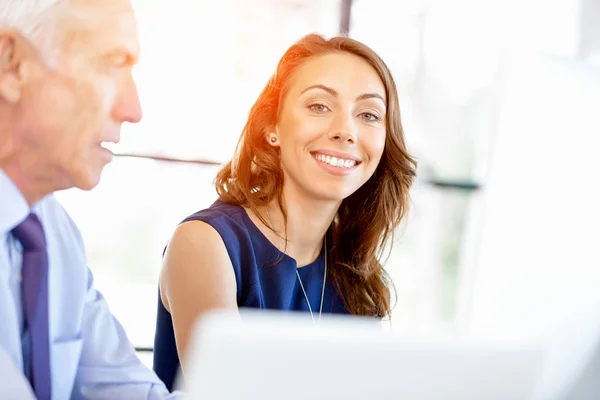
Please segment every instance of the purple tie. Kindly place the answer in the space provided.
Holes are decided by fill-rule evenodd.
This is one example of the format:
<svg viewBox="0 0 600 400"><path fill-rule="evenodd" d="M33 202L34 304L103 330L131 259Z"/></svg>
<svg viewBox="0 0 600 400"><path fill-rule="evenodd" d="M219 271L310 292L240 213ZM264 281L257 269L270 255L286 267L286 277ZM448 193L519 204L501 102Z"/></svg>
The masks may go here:
<svg viewBox="0 0 600 400"><path fill-rule="evenodd" d="M46 250L46 242L43 228L37 216L33 213L12 231L13 235L21 242L23 249L22 279L23 301L25 313L25 318L29 333L30 343L30 368L29 375L32 387L38 400L51 399L51 386L49 342L48 295L48 258Z"/></svg>

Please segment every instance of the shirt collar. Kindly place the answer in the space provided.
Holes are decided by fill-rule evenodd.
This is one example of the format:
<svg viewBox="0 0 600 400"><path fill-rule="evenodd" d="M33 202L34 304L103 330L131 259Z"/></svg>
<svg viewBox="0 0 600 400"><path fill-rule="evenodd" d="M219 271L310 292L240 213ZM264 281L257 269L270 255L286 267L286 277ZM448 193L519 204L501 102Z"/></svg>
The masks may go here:
<svg viewBox="0 0 600 400"><path fill-rule="evenodd" d="M7 234L19 224L26 219L30 212L30 208L24 196L2 169L0 167L0 191L2 199L1 198L0 213L0 236L3 236Z"/></svg>

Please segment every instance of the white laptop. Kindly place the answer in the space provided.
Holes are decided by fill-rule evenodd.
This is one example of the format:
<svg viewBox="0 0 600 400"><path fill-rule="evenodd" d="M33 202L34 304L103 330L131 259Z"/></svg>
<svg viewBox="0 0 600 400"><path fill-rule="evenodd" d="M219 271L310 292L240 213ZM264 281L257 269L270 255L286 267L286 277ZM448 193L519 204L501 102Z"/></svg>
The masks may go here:
<svg viewBox="0 0 600 400"><path fill-rule="evenodd" d="M541 352L533 346L514 343L489 343L475 340L441 339L416 340L403 338L383 330L381 323L369 319L329 316L316 328L306 313L242 311L241 317L225 313L213 313L202 318L196 326L190 350L190 361L184 389L192 399L231 400L248 399L266 400L393 399L434 400L438 399L517 400L531 398L540 366Z"/></svg>

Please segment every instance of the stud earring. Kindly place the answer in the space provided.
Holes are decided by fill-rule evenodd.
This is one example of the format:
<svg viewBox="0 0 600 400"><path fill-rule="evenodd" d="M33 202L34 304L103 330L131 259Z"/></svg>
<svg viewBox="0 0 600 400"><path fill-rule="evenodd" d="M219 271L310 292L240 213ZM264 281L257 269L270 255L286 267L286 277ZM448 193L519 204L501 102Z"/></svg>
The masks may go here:
<svg viewBox="0 0 600 400"><path fill-rule="evenodd" d="M277 140L278 139L274 136L271 136L270 139L271 143L275 143Z"/></svg>

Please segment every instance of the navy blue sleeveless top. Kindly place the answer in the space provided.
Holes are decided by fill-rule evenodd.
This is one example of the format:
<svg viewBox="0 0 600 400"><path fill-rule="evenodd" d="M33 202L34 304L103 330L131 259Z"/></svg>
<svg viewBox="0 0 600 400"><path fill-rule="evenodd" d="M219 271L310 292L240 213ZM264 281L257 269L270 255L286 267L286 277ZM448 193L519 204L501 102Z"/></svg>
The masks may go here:
<svg viewBox="0 0 600 400"><path fill-rule="evenodd" d="M197 220L210 224L222 237L233 266L237 283L237 303L239 308L248 308L295 311L309 311L305 296L296 275L297 265L295 260L281 252L270 242L252 221L242 207L226 203L218 200L209 208L191 215L182 222ZM176 347L171 316L162 303L159 293L157 319L154 346L153 369L171 391L179 366L179 360ZM324 251L313 263L298 269L302 282L315 317L317 318L320 307L324 270ZM328 277L323 298L323 313L344 314L348 313L334 285Z"/></svg>

